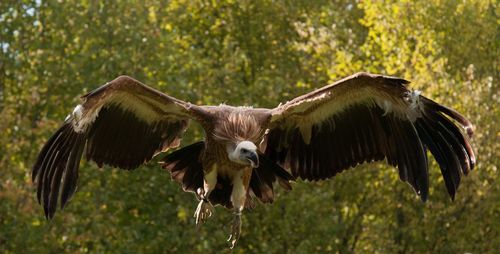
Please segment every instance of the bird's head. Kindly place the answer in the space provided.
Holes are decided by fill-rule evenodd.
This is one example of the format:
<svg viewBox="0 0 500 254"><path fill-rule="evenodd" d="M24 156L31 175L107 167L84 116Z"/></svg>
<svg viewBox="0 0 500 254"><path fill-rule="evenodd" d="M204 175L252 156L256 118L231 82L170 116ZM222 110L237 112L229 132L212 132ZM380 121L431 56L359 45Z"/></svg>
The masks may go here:
<svg viewBox="0 0 500 254"><path fill-rule="evenodd" d="M257 146L253 142L249 141L242 141L232 145L228 145L227 148L228 156L230 160L239 164L245 165L249 165L254 168L257 168L259 165L259 158L257 152Z"/></svg>

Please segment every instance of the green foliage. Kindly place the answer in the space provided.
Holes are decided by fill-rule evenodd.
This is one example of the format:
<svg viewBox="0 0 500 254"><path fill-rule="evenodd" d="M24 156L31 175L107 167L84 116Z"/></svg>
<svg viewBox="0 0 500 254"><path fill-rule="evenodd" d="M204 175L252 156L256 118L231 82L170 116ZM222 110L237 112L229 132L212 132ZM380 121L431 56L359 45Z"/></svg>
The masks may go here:
<svg viewBox="0 0 500 254"><path fill-rule="evenodd" d="M42 145L79 100L78 96L122 74L130 75L175 97L200 104L230 104L269 107L358 71L367 71L399 76L412 80L411 88L423 90L426 95L465 114L475 125L474 145L478 155L477 169L464 179L454 202L449 201L437 164L431 159L431 181L430 200L424 204L420 202L409 186L400 182L395 169L379 163L365 165L341 174L331 180L312 183L296 182L291 193L280 192L274 205L260 205L245 214L242 235L235 253L273 253L350 252L375 253L494 253L500 244L500 186L496 182L500 155L499 102L499 21L500 8L496 0L366 1L268 1L182 1L54 1L26 0L0 2L0 162L0 253L158 253L185 252L196 253L229 252L226 240L230 214L220 207L205 226L197 232L192 217L196 204L192 195L184 192L154 162L130 172L107 168L100 170L92 163L82 162L78 191L67 207L51 221L45 221L41 207L36 202L34 186L31 182L30 169ZM201 128L194 126L183 141L187 145L203 136Z"/></svg>

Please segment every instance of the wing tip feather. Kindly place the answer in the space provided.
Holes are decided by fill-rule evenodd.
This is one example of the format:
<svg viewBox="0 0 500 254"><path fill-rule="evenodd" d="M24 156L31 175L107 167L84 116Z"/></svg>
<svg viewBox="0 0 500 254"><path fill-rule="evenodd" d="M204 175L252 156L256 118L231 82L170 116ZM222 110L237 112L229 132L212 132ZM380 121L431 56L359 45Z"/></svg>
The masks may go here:
<svg viewBox="0 0 500 254"><path fill-rule="evenodd" d="M67 178L68 170L78 170L79 163L81 156L75 151L80 151L84 145L82 137L84 134L75 132L70 122L65 122L47 142L40 152L33 168L32 177L33 182L37 185L37 201L43 208L46 219L52 219L56 213L58 201L62 205L64 200L62 198L68 195L66 186L69 184ZM76 181L72 181L71 184L76 185ZM68 161L72 161L76 163L69 164Z"/></svg>

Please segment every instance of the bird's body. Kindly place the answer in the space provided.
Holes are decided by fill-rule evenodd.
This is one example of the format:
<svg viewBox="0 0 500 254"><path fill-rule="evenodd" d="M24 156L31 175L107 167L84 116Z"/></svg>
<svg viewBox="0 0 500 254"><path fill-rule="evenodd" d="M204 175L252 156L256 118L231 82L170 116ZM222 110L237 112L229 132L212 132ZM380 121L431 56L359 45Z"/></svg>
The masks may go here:
<svg viewBox="0 0 500 254"><path fill-rule="evenodd" d="M204 112L209 112L209 116L214 121L205 121L213 124L210 126L202 126L210 133L214 133L214 135L207 135L205 139L205 150L201 157L204 174L211 176L209 185L215 188L217 181L217 177L226 179L233 187L231 199L231 203L234 207L236 201L240 207L245 204L246 193L242 196L241 189L247 190L252 172L252 166L247 164L242 164L231 160L227 150L236 145L234 138L229 140L229 136L237 133L237 143L247 141L255 144L259 144L263 137L265 129L261 128L261 124L257 122L259 120L247 113L255 109L244 107L233 107L224 105L222 110L210 110L215 107L206 107ZM210 190L203 190L207 192Z"/></svg>
<svg viewBox="0 0 500 254"><path fill-rule="evenodd" d="M410 184L423 201L427 200L429 186L427 149L433 154L440 167L448 192L453 199L463 174L467 174L475 166L475 156L469 140L472 134L472 124L457 112L406 88L407 81L399 78L363 73L358 73L337 82L291 100L272 109L246 107L194 105L169 96L146 86L130 77L122 76L83 96L83 103L77 106L42 149L33 168L33 179L38 185L37 194L48 219L54 215L58 202L62 208L76 190L79 162L83 154L101 166L105 164L124 169L133 169L148 161L157 154L179 146L181 138L191 120L198 122L205 131L205 139L170 153L161 160L162 166L171 173L172 178L181 184L184 190L194 192L200 201L195 213L196 223L201 225L212 213L212 205L221 205L234 210L230 241L233 247L240 234L241 213L245 207L252 207L255 199L267 204L274 200L273 184L277 182L285 189L291 190L290 181L298 178L315 181L330 178L342 171L365 162L386 160L390 165L397 166L401 180Z"/></svg>
<svg viewBox="0 0 500 254"><path fill-rule="evenodd" d="M256 109L249 107L234 107L226 105L215 106L202 106L193 110L199 112L199 121L207 133L212 133L212 135L207 135L203 143L203 150L200 150L199 160L204 175L202 183L200 178L197 185L191 188L198 196L200 203L195 214L197 224L202 223L212 214L211 204L219 204L233 209L235 214L235 222L233 226L232 240L236 241L239 236L240 219L241 213L245 206L252 206L250 194L254 191L249 187L254 167L258 167L259 159L253 161L249 164L245 161L239 161L233 154L239 144L244 149L256 151L256 144L260 144L263 140L266 128L271 118L271 112L266 109ZM175 179L179 182L184 182L185 173L181 173L181 178L175 171L175 163L165 163L165 168L172 172ZM168 162L169 156L165 159Z"/></svg>

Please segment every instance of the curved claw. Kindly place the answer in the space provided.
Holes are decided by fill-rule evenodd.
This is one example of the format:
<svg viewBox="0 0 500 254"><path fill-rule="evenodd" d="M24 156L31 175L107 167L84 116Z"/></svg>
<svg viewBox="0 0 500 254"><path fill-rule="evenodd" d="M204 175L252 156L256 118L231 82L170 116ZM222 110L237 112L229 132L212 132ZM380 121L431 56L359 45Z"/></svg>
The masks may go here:
<svg viewBox="0 0 500 254"><path fill-rule="evenodd" d="M227 241L231 243L231 245L230 249L232 249L235 247L236 243L240 236L241 232L241 213L237 213L233 218L233 221L231 227L231 233Z"/></svg>
<svg viewBox="0 0 500 254"><path fill-rule="evenodd" d="M197 207L196 212L195 210L194 216L196 219L196 226L199 227L204 223L205 223L208 218L213 214L213 206L207 201L201 200Z"/></svg>

